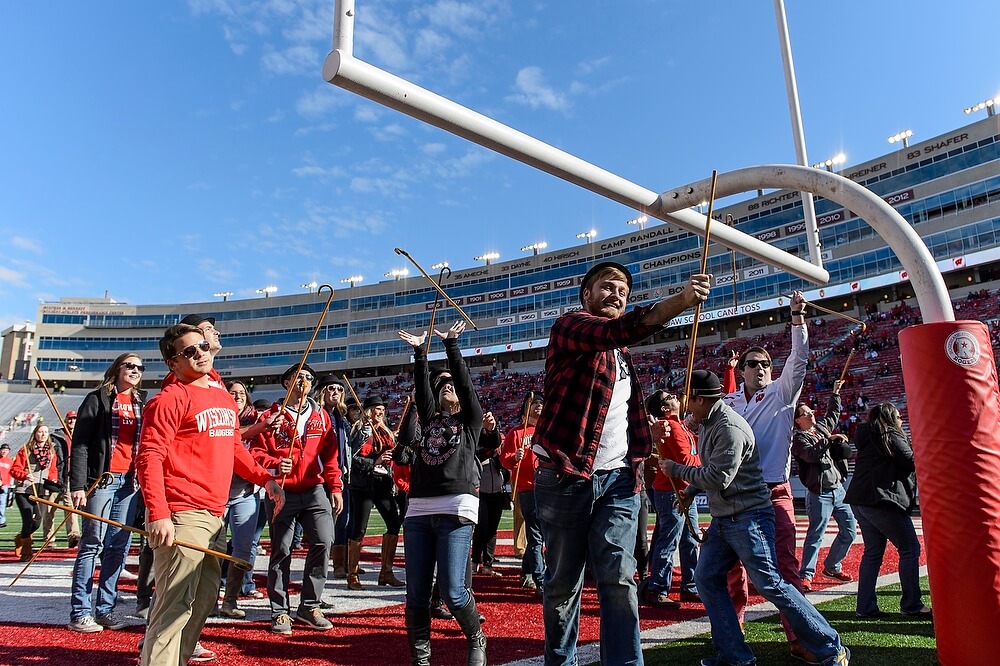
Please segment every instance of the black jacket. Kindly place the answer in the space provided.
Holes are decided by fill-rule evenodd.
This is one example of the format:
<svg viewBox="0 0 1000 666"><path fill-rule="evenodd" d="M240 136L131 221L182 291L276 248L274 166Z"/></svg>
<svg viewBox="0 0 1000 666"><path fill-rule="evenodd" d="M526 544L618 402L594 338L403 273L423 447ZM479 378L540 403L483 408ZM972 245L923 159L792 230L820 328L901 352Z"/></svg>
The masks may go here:
<svg viewBox="0 0 1000 666"><path fill-rule="evenodd" d="M817 419L814 431L796 430L793 435L792 454L796 459L799 471L799 477L808 490L816 494L838 487L845 481L850 471L846 459L834 459L830 452L831 433L837 426L841 410L841 397L835 394L830 397L825 415Z"/></svg>
<svg viewBox="0 0 1000 666"><path fill-rule="evenodd" d="M115 396L102 387L88 394L78 411L77 423L74 431L70 461L70 491L87 490L103 473L108 471L114 444L111 440L112 434L112 407ZM147 392L139 389L133 396L133 401L141 406L145 403Z"/></svg>
<svg viewBox="0 0 1000 666"><path fill-rule="evenodd" d="M878 432L865 423L857 429L856 444L858 451L853 479L847 491L845 501L850 504L865 506L893 506L907 512L913 508L916 498L916 481L912 449L904 433L893 429L884 440Z"/></svg>

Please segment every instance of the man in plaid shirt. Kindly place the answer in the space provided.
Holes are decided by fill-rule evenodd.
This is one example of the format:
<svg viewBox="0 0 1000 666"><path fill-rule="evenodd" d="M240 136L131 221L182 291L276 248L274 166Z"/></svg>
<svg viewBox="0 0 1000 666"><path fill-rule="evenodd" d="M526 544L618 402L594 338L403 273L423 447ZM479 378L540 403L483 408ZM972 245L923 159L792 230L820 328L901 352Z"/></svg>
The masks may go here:
<svg viewBox="0 0 1000 666"><path fill-rule="evenodd" d="M543 616L545 627L545 665L575 664L584 568L589 559L596 579L601 611L601 664L642 664L634 558L643 460L650 455L652 440L641 389L626 345L641 343L681 312L708 298L711 275L694 274L680 292L654 303L625 311L633 279L625 265L605 261L592 267L585 275L579 295L584 309L563 315L553 324L547 349L544 394L547 398L533 438L533 449L538 459L535 480L536 505L546 542Z"/></svg>

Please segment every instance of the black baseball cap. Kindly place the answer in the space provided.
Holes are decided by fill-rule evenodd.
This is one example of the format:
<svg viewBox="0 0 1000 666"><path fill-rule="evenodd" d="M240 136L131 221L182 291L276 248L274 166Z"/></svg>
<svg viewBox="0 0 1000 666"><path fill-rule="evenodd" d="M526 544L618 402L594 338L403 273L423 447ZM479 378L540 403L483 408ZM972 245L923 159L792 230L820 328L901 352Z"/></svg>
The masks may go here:
<svg viewBox="0 0 1000 666"><path fill-rule="evenodd" d="M198 327L202 322L207 321L214 326L216 320L214 317L204 316L196 314L189 314L180 321L180 323Z"/></svg>

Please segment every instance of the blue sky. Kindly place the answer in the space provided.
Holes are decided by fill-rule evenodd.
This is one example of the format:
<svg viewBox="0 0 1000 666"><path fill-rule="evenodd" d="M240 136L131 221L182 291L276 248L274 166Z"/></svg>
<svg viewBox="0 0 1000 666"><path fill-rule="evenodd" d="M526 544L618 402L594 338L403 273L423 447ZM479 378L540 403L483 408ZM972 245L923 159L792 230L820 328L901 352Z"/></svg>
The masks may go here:
<svg viewBox="0 0 1000 666"><path fill-rule="evenodd" d="M104 295L134 304L212 301L214 291L233 291L235 298L258 298L255 289L276 284L279 295L301 292L302 282L332 282L360 273L368 284L405 265L392 249L401 246L426 267L446 259L454 269L474 266L473 257L493 250L512 260L523 245L546 240L550 250L579 244L575 234L596 228L599 238L625 233L634 211L323 82L320 69L332 43L333 0L98 2L57 1L0 3L0 49L4 88L0 119L0 326L36 320L39 300ZM660 191L744 166L795 161L772 2L643 0L553 2L356 0L355 56L534 136L647 188ZM969 122L961 109L1000 93L995 34L1000 8L995 1L966 2L841 0L836 3L788 0L787 9L810 163L844 151L850 165L888 152L887 136L909 127L916 143Z"/></svg>

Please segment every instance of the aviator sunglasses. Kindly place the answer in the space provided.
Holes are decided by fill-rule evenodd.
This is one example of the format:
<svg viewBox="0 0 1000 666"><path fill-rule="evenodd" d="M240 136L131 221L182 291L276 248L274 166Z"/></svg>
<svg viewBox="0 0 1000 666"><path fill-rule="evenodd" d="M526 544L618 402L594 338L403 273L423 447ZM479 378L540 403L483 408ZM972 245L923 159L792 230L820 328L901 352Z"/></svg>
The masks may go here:
<svg viewBox="0 0 1000 666"><path fill-rule="evenodd" d="M199 350L207 353L210 349L210 344L206 339L200 342L186 347L172 356L171 359L178 356L182 356L187 359L191 359L196 355Z"/></svg>

